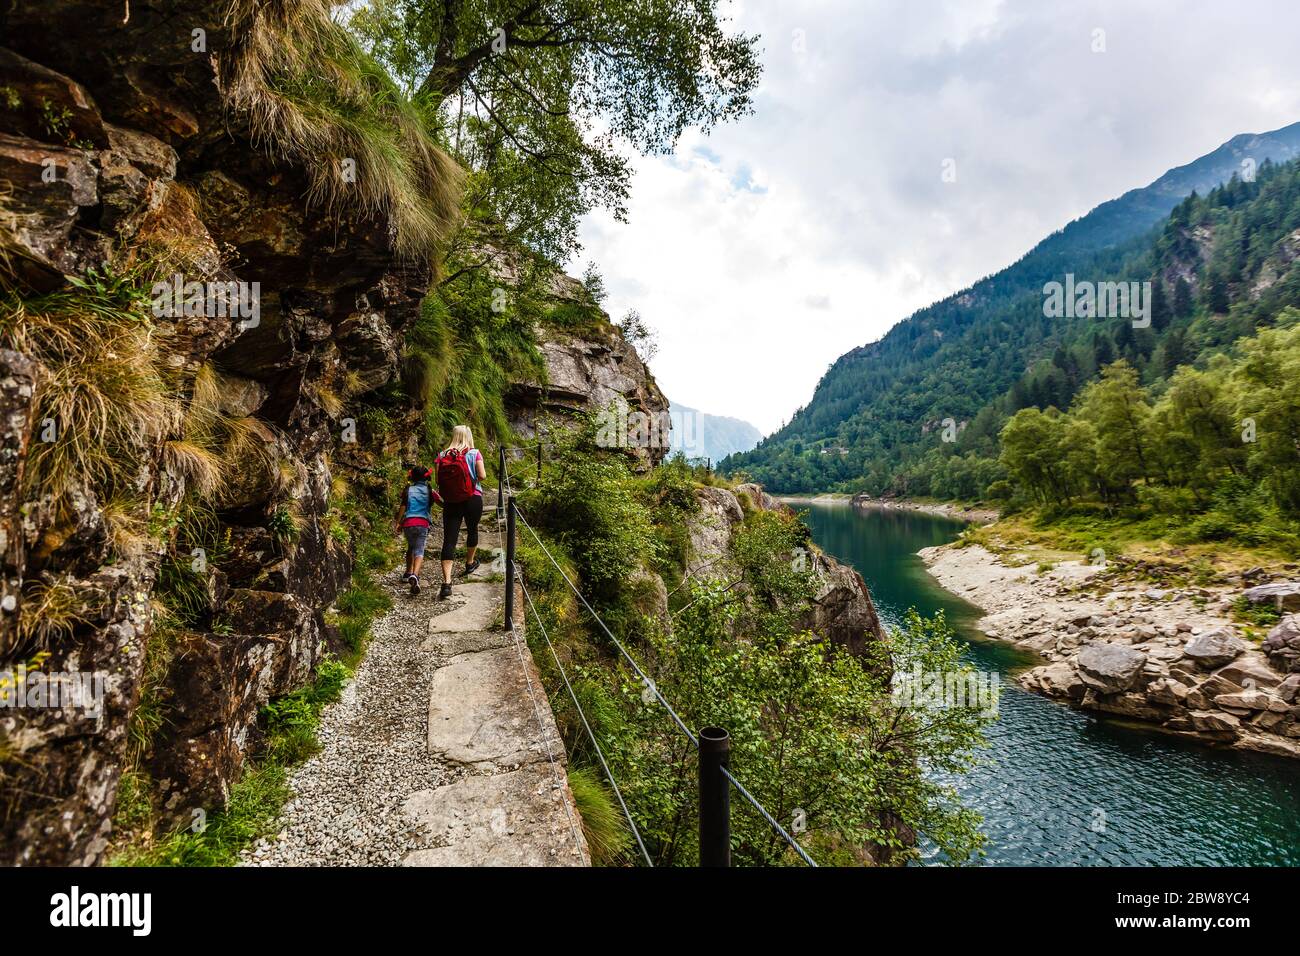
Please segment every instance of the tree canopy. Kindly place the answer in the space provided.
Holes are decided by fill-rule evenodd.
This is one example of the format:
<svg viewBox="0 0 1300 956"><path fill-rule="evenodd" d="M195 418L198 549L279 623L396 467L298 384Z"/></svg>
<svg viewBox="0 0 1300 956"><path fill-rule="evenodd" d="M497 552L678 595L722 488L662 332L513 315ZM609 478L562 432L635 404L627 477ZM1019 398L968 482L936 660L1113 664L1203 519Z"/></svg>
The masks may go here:
<svg viewBox="0 0 1300 956"><path fill-rule="evenodd" d="M707 129L748 112L760 74L755 37L726 30L714 0L373 0L352 12L347 23L367 49L436 120L446 144L465 165L483 175L471 180L468 203L478 219L502 223L513 237L560 262L577 248L577 220L599 206L624 217L629 179L628 148L645 154L669 152L686 127Z"/></svg>

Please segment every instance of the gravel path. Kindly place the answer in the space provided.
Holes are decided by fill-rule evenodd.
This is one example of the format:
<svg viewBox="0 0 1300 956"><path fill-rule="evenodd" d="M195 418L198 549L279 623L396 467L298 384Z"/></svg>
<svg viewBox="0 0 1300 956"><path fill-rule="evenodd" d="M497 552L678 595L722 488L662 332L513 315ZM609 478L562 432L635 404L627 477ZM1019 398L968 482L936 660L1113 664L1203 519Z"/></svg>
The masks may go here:
<svg viewBox="0 0 1300 956"><path fill-rule="evenodd" d="M384 582L394 593L394 608L376 623L366 655L339 702L323 710L318 736L323 749L291 774L294 796L284 809L276 835L260 840L242 855L243 866L341 866L590 865L578 812L564 772L565 755L540 678L520 631L501 630L502 589L487 560L471 581L460 581L449 601L436 600L436 564L431 561L420 596L411 598L394 570ZM486 531L483 546L493 548L497 535Z"/></svg>
<svg viewBox="0 0 1300 956"><path fill-rule="evenodd" d="M401 810L411 793L449 783L460 770L432 758L426 744L431 675L442 662L428 644L428 622L435 613L453 609L463 601L438 602L436 586L424 588L414 600L396 582L399 570L385 578L394 593L395 607L374 624L372 641L353 681L345 688L341 700L323 711L319 733L322 750L295 770L290 781L295 795L285 808L277 836L260 841L243 855L247 864L274 866L311 865L399 865L406 853L434 845L428 836L413 830Z"/></svg>

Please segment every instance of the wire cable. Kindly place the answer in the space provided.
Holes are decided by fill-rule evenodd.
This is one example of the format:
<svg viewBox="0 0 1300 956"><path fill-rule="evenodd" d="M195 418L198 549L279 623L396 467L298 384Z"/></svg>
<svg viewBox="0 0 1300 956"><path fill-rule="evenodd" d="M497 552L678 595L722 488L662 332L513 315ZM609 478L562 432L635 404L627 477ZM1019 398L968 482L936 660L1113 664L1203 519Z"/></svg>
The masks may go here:
<svg viewBox="0 0 1300 956"><path fill-rule="evenodd" d="M696 737L690 730L676 711L661 694L655 684L632 657L623 645L613 634L605 623L587 601L545 546L535 531L516 506L516 516L533 537L543 552L587 610L600 626L641 680L666 709L677 725L698 750L699 745Z"/></svg>
<svg viewBox="0 0 1300 956"><path fill-rule="evenodd" d="M595 751L601 766L612 787L643 856L648 866L654 866L634 821L592 729L589 724L563 666L543 624L539 613L525 585L520 579L520 586L553 658L561 677Z"/></svg>
<svg viewBox="0 0 1300 956"><path fill-rule="evenodd" d="M721 772L737 790L760 814L773 829L785 840L808 865L814 867L819 866L815 862L798 843L767 811L730 772L727 768L723 767Z"/></svg>
<svg viewBox="0 0 1300 956"><path fill-rule="evenodd" d="M648 676L606 624L556 560L535 530L515 504L516 517L530 533L538 546L583 606L604 632L633 670L669 714L678 727L698 750L700 743L677 712L662 695L652 679ZM653 865L615 781L560 662L520 576L520 586L537 620L585 728L634 834L647 863ZM808 866L819 866L794 838L725 767L721 772L741 795ZM505 470L502 479L507 493L514 498L509 475Z"/></svg>

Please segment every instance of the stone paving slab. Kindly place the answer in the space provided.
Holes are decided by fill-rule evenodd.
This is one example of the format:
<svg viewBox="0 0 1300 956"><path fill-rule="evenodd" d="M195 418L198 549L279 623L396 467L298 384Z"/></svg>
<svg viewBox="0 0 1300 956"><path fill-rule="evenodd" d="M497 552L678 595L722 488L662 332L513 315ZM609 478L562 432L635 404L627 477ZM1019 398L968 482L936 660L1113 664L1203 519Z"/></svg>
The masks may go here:
<svg viewBox="0 0 1300 956"><path fill-rule="evenodd" d="M501 603L503 586L489 583L453 583L453 597L462 603L451 610L435 615L430 622L430 633L470 632L487 630L494 624Z"/></svg>
<svg viewBox="0 0 1300 956"><path fill-rule="evenodd" d="M530 655L525 654L523 662L513 642L508 646L458 655L434 672L431 689L429 719L429 752L437 758L479 769L509 770L525 764L548 760L548 751L562 761L564 752ZM532 691L538 695L543 727L538 728L538 716L523 668L532 679Z"/></svg>
<svg viewBox="0 0 1300 956"><path fill-rule="evenodd" d="M421 827L433 841L446 840L445 846L412 851L403 862L409 866L588 866L576 811L566 805L568 787L557 782L563 770L542 762L507 773L466 777L449 785L413 794L404 806L404 814L413 827Z"/></svg>
<svg viewBox="0 0 1300 956"><path fill-rule="evenodd" d="M437 653L444 659L514 645L512 634L504 631L472 631L470 632L432 632L424 644L425 649Z"/></svg>

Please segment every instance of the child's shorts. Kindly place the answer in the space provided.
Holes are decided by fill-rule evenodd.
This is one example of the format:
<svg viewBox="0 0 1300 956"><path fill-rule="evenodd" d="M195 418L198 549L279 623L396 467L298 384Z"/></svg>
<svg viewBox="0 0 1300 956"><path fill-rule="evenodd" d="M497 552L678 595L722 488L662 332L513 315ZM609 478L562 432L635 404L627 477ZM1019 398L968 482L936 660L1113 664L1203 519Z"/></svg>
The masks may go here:
<svg viewBox="0 0 1300 956"><path fill-rule="evenodd" d="M430 526L408 526L403 529L406 538L408 554L413 557L424 557L426 542Z"/></svg>

